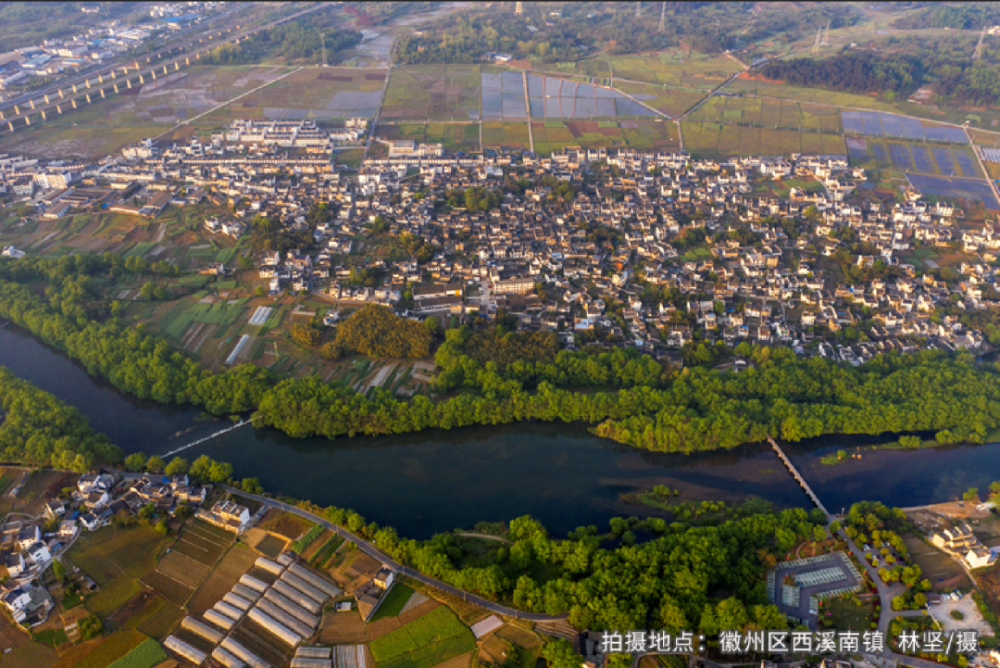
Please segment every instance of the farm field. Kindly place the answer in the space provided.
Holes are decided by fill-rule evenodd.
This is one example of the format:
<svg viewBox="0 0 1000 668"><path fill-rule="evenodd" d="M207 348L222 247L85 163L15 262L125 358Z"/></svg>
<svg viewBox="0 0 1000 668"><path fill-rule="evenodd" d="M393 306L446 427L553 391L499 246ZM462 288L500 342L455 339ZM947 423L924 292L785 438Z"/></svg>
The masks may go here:
<svg viewBox="0 0 1000 668"><path fill-rule="evenodd" d="M554 120L534 121L532 125L536 154L545 155L568 146L579 146L583 148L620 148L627 147L639 150L668 149L677 149L679 145L676 134L676 125L670 122L646 121L630 121Z"/></svg>
<svg viewBox="0 0 1000 668"><path fill-rule="evenodd" d="M704 54L679 47L655 53L621 56L600 56L596 59L580 61L574 64L559 64L560 72L583 74L593 77L613 77L616 85L620 79L656 84L668 84L672 86L709 90L716 87L731 75L744 69L736 61L723 55Z"/></svg>
<svg viewBox="0 0 1000 668"><path fill-rule="evenodd" d="M681 124L685 149L696 157L720 157L738 155L775 155L795 152L806 153L845 155L846 151L843 136L791 130L745 127L708 122L685 121Z"/></svg>
<svg viewBox="0 0 1000 668"><path fill-rule="evenodd" d="M302 68L290 75L206 116L206 121L226 125L233 119L246 118L257 118L291 120L311 119L324 120L358 117L373 118L381 101L386 71L381 69L331 68Z"/></svg>
<svg viewBox="0 0 1000 668"><path fill-rule="evenodd" d="M481 74L479 65L406 65L392 70L379 120L478 120L480 111Z"/></svg>
<svg viewBox="0 0 1000 668"><path fill-rule="evenodd" d="M783 128L804 128L830 130L836 132L840 132L840 113L836 108L784 100L775 100L747 97L716 96L708 100L688 117L688 120L695 120L758 125Z"/></svg>
<svg viewBox="0 0 1000 668"><path fill-rule="evenodd" d="M497 147L495 148L529 149L529 139L528 128L525 122L484 121L482 125L483 141L483 148Z"/></svg>
<svg viewBox="0 0 1000 668"><path fill-rule="evenodd" d="M664 84L651 84L623 81L615 81L615 88L674 118L679 117L705 97L706 91L690 88L674 88Z"/></svg>
<svg viewBox="0 0 1000 668"><path fill-rule="evenodd" d="M973 112L955 106L912 103L902 100L891 103L871 95L856 94L822 89L793 86L778 82L745 78L741 76L726 87L726 92L740 92L765 97L777 98L832 105L849 109L872 110L900 114L943 123L962 124L969 120L972 129L977 127L989 128L994 121L1000 121L1000 111L993 109L984 109Z"/></svg>
<svg viewBox="0 0 1000 668"><path fill-rule="evenodd" d="M461 151L466 152L478 151L480 147L479 142L479 122L469 122L467 123L398 123L394 124L380 123L376 131L377 138L389 141L400 139L411 139L418 143L441 143L445 150L451 152Z"/></svg>
<svg viewBox="0 0 1000 668"><path fill-rule="evenodd" d="M921 142L909 142L867 137L848 139L850 148L849 155L852 163L869 168L884 168L889 167L909 173L917 173L970 178L984 178L972 148L955 145L944 145Z"/></svg>
<svg viewBox="0 0 1000 668"><path fill-rule="evenodd" d="M470 630L463 625L451 610L444 606L440 606L416 620L373 641L370 646L375 660L380 668L426 668L473 650L475 646L475 641Z"/></svg>

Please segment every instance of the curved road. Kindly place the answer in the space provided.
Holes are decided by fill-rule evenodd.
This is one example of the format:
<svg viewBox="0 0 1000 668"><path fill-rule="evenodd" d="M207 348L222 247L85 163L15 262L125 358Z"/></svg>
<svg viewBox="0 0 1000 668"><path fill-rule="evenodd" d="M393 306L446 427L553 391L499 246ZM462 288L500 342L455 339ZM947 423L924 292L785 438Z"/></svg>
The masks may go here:
<svg viewBox="0 0 1000 668"><path fill-rule="evenodd" d="M428 585L475 603L488 610L502 615L534 621L555 621L564 620L569 616L565 614L556 616L521 611L487 600L407 567L397 562L370 543L344 528L334 524L315 514L277 500L244 492L224 485L219 486L232 493L254 499L270 507L280 509L321 525L356 545L361 551L405 575Z"/></svg>

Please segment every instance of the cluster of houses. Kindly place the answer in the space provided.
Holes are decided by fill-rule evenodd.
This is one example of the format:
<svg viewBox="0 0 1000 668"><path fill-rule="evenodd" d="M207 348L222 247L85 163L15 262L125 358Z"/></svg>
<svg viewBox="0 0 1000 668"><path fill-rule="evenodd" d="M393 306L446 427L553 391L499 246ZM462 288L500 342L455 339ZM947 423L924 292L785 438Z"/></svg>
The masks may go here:
<svg viewBox="0 0 1000 668"><path fill-rule="evenodd" d="M973 532L968 524L963 523L932 534L930 538L932 544L957 559L969 570L986 567L994 564L997 559L997 552L985 546Z"/></svg>
<svg viewBox="0 0 1000 668"><path fill-rule="evenodd" d="M686 153L567 148L544 158L515 151L462 155L404 151L365 161L356 176L337 169L328 145L292 147L296 137L333 137L307 121L237 121L206 144L194 139L182 146L146 140L92 166L0 156L0 188L30 191L47 216L66 215L81 208L111 206L115 211L154 216L168 205L184 206L208 198L233 213L205 220L208 231L238 237L258 215L283 229L312 233L314 249L262 256L259 271L273 291L320 292L335 301L385 304L416 316L514 314L524 330L559 331L568 346L583 337L632 346L666 357L691 341L788 345L798 352L856 364L888 350L981 348L985 335L954 316L939 317L942 306L969 312L992 306L1000 225L964 225L964 212L945 202L930 203L912 188L891 202L874 196L864 170L850 167L845 156L800 154L695 161ZM919 271L913 259L921 249L962 250L967 257L946 280ZM366 241L375 227L399 239L420 239L421 255L390 263ZM490 207L442 206L443 200L472 188L503 195ZM854 264L861 279L844 284L837 264ZM331 215L317 225L306 214L319 203L327 205ZM364 120L348 122L344 132L364 133ZM365 269L378 280L355 280Z"/></svg>
<svg viewBox="0 0 1000 668"><path fill-rule="evenodd" d="M319 129L313 120L290 121L238 119L233 121L225 134L225 141L235 145L244 144L259 146L277 146L287 148L298 148L317 147L328 150L334 147L358 142L363 136L367 128L368 120L363 118L351 118L346 121L344 127L331 131Z"/></svg>
<svg viewBox="0 0 1000 668"><path fill-rule="evenodd" d="M415 314L492 315L502 310L519 318L522 329L562 331L568 344L576 333L604 330L628 344L663 353L692 341L789 345L801 354L817 354L855 365L888 350L980 348L984 334L964 326L958 317L930 318L942 305L974 310L990 306L1000 228L962 229L961 211L946 203L929 204L913 189L896 203L863 196L866 175L841 156L738 157L727 161L694 160L682 153L566 149L546 158L507 153L446 157L393 156L366 161L355 180L334 175L329 181L337 219L313 230L320 249L313 267L314 286L335 300L389 303L411 285L413 301L405 306ZM435 251L427 261L386 262L372 255L360 265L355 241L379 220L387 221L389 233L420 238ZM953 249L958 244L971 256L948 282L923 274L900 256L921 248ZM499 205L487 211L439 207L445 194L474 187L504 193ZM856 283L838 285L829 258L844 256L873 277ZM760 184L790 177L813 183L814 188L791 188L787 198L761 191ZM358 288L349 278L363 268L386 276L381 287ZM569 202L541 182L546 176L573 186L576 195ZM504 186L513 177L533 183L519 194ZM673 299L648 300L649 286ZM866 251L855 256L855 243Z"/></svg>
<svg viewBox="0 0 1000 668"><path fill-rule="evenodd" d="M82 474L69 497L52 499L44 505L44 517L34 520L13 520L3 526L0 556L10 578L0 587L0 599L17 623L41 624L54 604L44 587L34 584L53 561L73 544L81 530L95 531L107 525L116 515L137 514L144 507L151 506L161 515L173 515L182 505L195 509L198 517L235 533L246 530L254 519L246 506L222 499L208 508L203 507L211 487L194 484L186 474L171 476L152 477L148 476L123 480L112 473Z"/></svg>

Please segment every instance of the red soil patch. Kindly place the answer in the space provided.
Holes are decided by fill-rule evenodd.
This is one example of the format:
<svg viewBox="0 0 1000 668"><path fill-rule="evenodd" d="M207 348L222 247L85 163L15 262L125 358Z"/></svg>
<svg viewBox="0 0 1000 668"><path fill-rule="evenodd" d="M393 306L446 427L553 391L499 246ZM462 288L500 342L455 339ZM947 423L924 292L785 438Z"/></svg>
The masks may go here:
<svg viewBox="0 0 1000 668"><path fill-rule="evenodd" d="M742 79L781 84L785 84L785 81L772 79L765 77L762 75L751 75L748 71L744 71L739 74L737 78Z"/></svg>
<svg viewBox="0 0 1000 668"><path fill-rule="evenodd" d="M354 78L343 76L338 76L328 73L322 73L318 78L318 80L326 81L341 82L352 82Z"/></svg>
<svg viewBox="0 0 1000 668"><path fill-rule="evenodd" d="M365 74L364 79L370 81L385 81L385 74Z"/></svg>

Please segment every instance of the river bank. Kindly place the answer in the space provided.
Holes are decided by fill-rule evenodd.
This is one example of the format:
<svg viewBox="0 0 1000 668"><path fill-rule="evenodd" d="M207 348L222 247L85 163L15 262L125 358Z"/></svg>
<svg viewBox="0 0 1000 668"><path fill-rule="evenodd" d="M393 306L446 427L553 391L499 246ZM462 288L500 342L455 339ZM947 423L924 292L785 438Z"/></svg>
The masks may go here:
<svg viewBox="0 0 1000 668"><path fill-rule="evenodd" d="M811 507L804 494L766 444L746 444L733 449L685 454L638 450L589 433L584 426L560 423L524 423L500 427L472 427L376 437L293 439L275 429L242 427L207 440L181 453L191 460L202 454L233 464L235 478L257 477L267 490L320 504L353 508L370 519L397 527L403 535L420 538L485 521L505 521L530 513L558 535L585 525L605 526L612 516L664 514L662 510L625 503L619 497L661 484L680 491L681 499L738 502L756 496L781 507ZM832 467L818 463L828 453L879 441L873 437L830 436L784 445L785 451L833 513L863 498L906 507L949 500L971 486L986 487L1000 462L1000 450L988 445L943 446L916 451L878 450L860 460ZM81 365L12 324L0 331L0 364L82 411L95 429L106 434L125 451L161 455L233 426L227 419L205 419L199 408L166 405L123 395L101 379L91 377Z"/></svg>

